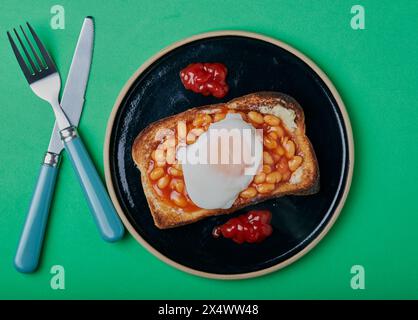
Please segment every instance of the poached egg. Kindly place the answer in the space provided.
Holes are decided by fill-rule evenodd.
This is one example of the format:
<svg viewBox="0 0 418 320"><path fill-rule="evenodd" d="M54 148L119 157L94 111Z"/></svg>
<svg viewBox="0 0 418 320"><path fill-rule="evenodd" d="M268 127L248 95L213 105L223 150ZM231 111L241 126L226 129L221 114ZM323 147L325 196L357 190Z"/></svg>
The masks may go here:
<svg viewBox="0 0 418 320"><path fill-rule="evenodd" d="M224 119L209 126L208 130L199 136L195 143L178 148L177 158L182 165L186 189L191 200L199 207L205 209L227 209L231 207L241 192L247 188L262 164L263 152L262 134L251 125L243 120L239 113L229 113Z"/></svg>

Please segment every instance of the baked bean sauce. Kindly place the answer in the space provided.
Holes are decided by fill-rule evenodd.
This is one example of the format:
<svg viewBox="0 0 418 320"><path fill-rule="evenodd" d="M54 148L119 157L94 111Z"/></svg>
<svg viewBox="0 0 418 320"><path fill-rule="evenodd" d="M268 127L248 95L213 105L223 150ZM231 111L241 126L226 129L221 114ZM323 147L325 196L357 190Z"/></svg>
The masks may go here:
<svg viewBox="0 0 418 320"><path fill-rule="evenodd" d="M227 113L240 113L243 119L258 129L263 129L263 164L259 171L254 177L248 188L241 192L234 205L246 204L256 197L269 195L273 192L282 184L288 182L293 172L301 166L303 159L289 133L279 118L273 115L265 115L254 111L244 112L229 109L225 107L217 109L216 113L210 114L202 112L190 121L185 122L182 127L178 125L174 135L170 136L157 145L151 155L148 168L148 175L155 193L170 205L178 207L187 212L195 211L200 209L190 200L186 189L181 165L175 159L177 141L180 129L183 137L187 131L185 144L192 144L203 132L207 131L210 124L224 119Z"/></svg>

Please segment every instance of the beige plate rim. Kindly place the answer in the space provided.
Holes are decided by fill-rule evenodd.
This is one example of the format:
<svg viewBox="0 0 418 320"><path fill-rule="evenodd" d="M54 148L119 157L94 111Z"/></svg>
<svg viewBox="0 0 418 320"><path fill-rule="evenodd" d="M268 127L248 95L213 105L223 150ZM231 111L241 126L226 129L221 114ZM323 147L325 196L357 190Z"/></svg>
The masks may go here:
<svg viewBox="0 0 418 320"><path fill-rule="evenodd" d="M164 262L176 268L188 273L198 276L215 279L222 279L227 280L253 278L273 272L285 267L299 259L316 246L319 242L328 232L337 219L345 203L351 184L354 165L354 146L352 130L350 120L344 104L338 92L330 80L322 70L311 60L299 51L287 44L283 42L262 34L244 31L232 30L223 30L198 34L177 42L165 48L147 60L131 77L123 87L116 100L109 118L106 131L104 145L104 166L106 183L110 196L121 219L125 226L133 237L144 247L155 256ZM219 36L242 36L256 39L271 43L288 51L297 56L312 68L320 77L328 87L336 101L340 109L347 130L348 140L349 165L347 178L344 188L343 194L333 215L321 233L307 246L295 255L284 261L268 268L254 272L235 274L218 274L205 272L193 269L176 262L165 256L155 249L140 236L129 222L122 209L118 201L112 181L110 170L110 156L109 152L111 132L117 111L124 97L135 80L155 61L169 52L180 46L194 41Z"/></svg>

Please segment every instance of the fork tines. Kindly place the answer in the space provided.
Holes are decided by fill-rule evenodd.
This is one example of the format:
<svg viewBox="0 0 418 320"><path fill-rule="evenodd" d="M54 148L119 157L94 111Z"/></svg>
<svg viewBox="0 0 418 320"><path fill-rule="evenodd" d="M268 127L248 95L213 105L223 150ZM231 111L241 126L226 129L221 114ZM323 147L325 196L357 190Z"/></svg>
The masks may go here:
<svg viewBox="0 0 418 320"><path fill-rule="evenodd" d="M27 35L22 26L19 26L21 33L27 44L25 45L15 27L13 30L26 59L26 62L23 57L10 32L8 30L7 35L17 60L27 80L30 84L48 75L56 72L56 68L54 63L41 41L29 23L26 23L29 30L35 43L35 47ZM43 62L35 49L37 48L43 60ZM29 53L28 46L32 54ZM35 62L33 59L34 56Z"/></svg>

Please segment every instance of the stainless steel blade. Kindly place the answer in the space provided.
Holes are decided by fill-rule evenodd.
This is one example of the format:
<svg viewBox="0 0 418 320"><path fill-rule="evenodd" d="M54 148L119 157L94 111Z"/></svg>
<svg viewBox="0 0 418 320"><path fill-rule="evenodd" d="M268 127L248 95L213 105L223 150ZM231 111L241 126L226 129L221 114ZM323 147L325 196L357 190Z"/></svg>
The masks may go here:
<svg viewBox="0 0 418 320"><path fill-rule="evenodd" d="M93 18L87 17L84 21L79 37L66 82L61 101L61 106L72 125L77 126L79 122L84 103L84 97L88 80L92 56L94 35L94 29ZM57 123L55 123L51 136L48 151L54 153L58 154L62 151L63 147L61 140Z"/></svg>

